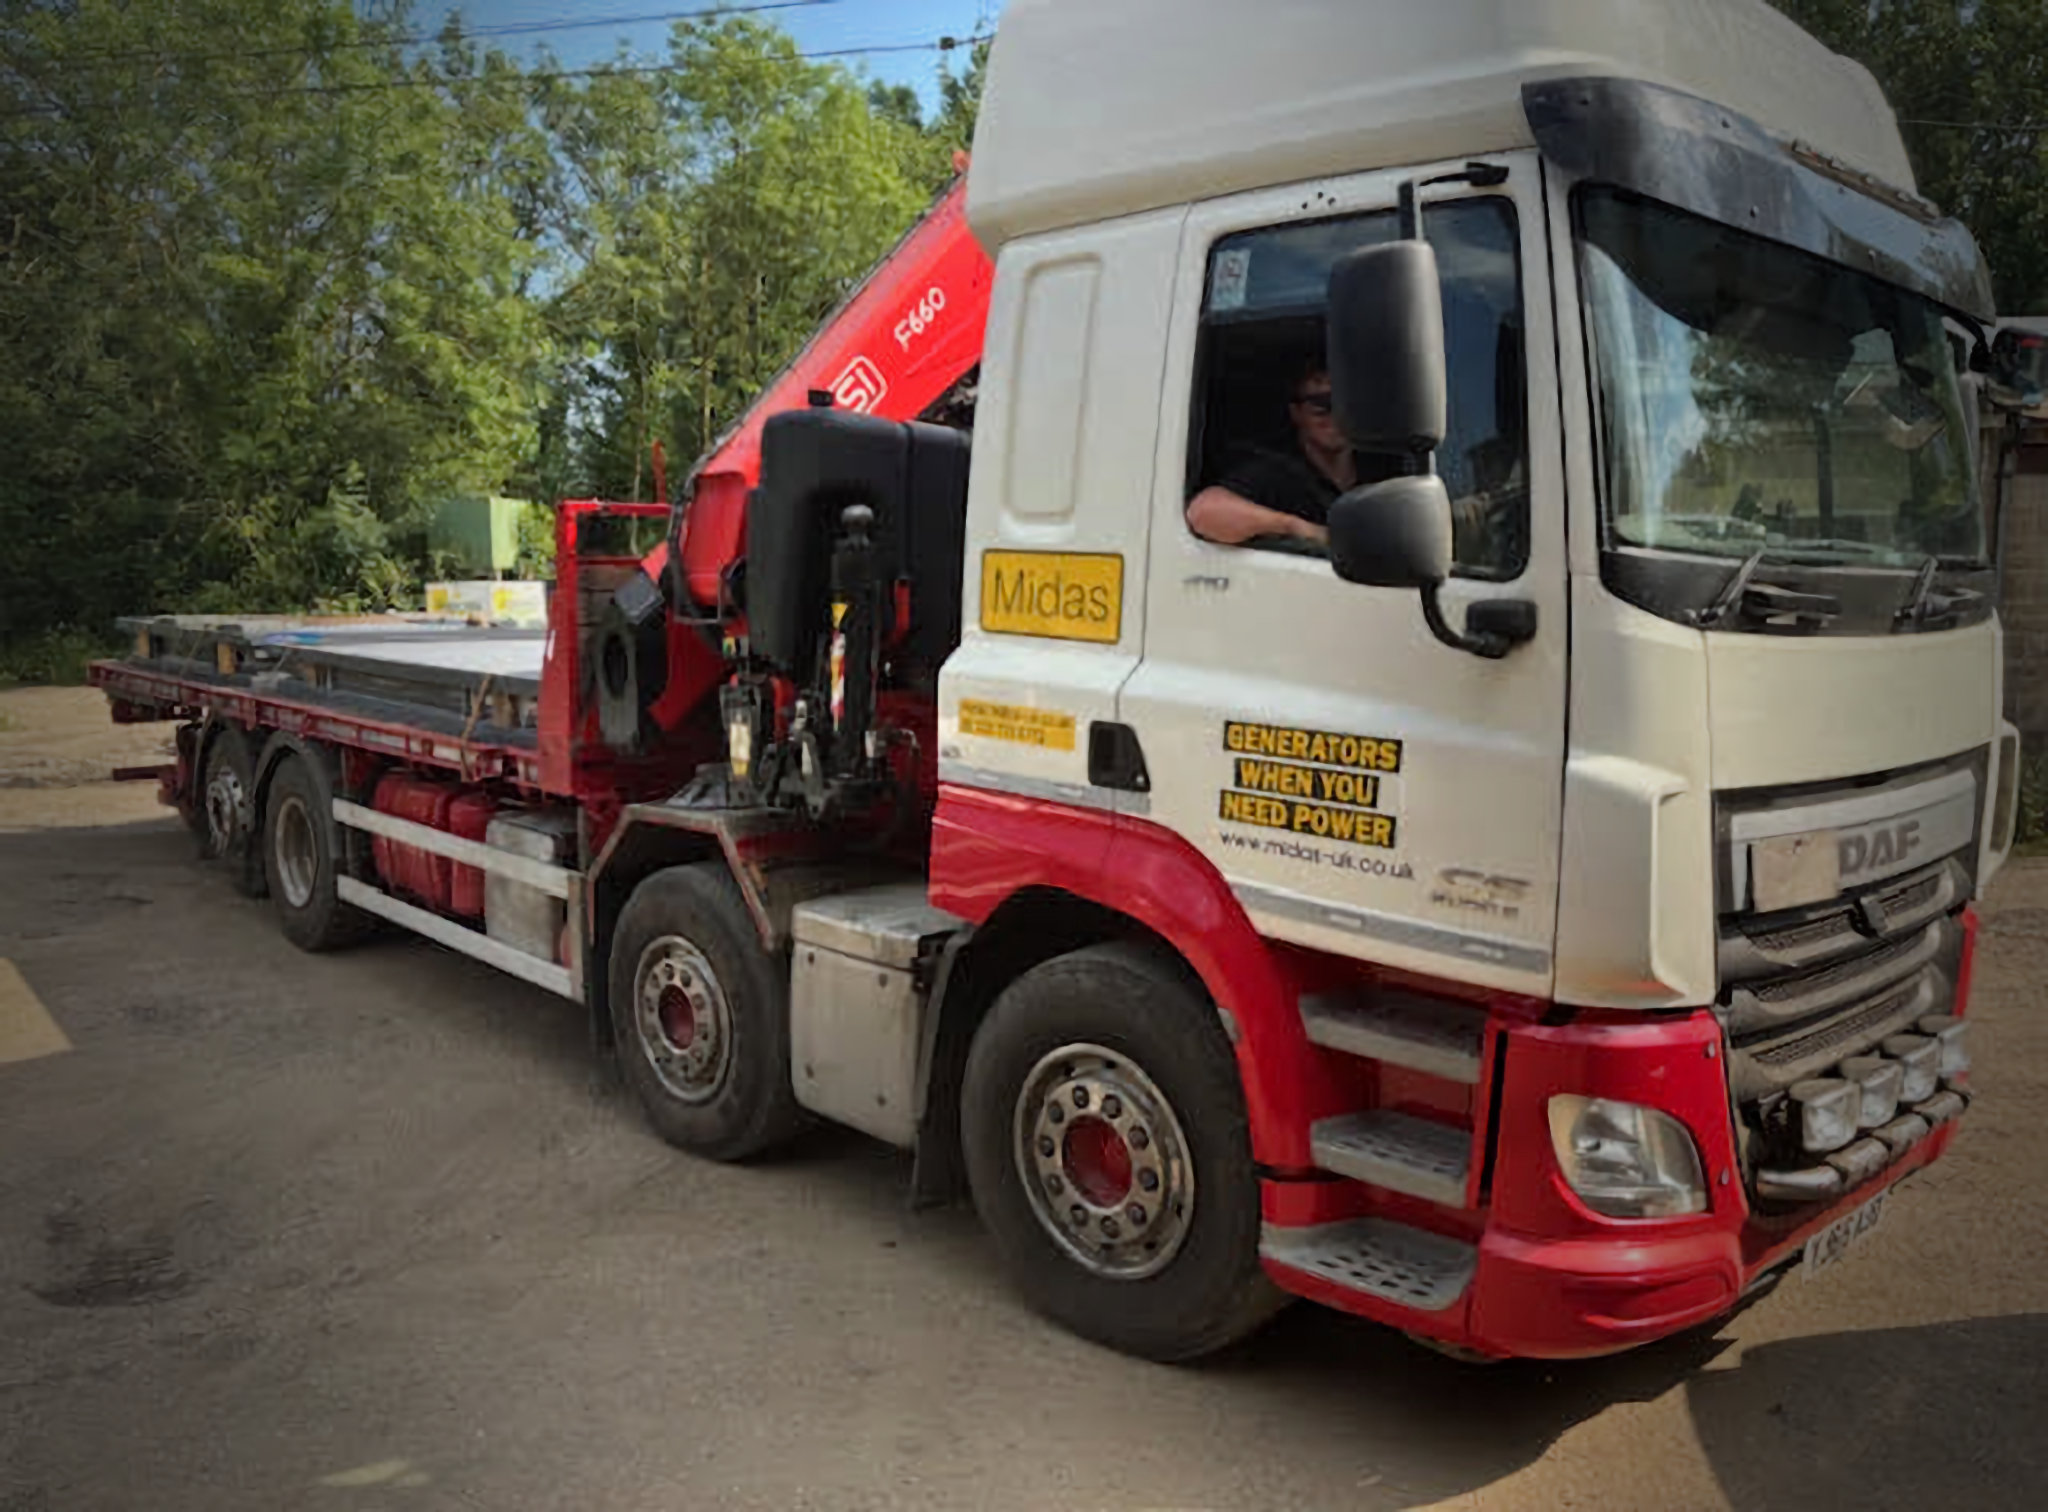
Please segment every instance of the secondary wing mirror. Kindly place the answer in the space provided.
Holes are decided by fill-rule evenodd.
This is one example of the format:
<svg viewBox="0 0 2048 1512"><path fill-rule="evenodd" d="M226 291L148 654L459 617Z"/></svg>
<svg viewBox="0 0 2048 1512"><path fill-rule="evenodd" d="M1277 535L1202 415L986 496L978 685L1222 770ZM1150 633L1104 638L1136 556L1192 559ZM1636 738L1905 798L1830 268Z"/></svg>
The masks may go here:
<svg viewBox="0 0 2048 1512"><path fill-rule="evenodd" d="M1986 396L1994 407L2009 413L2026 414L2038 413L2044 406L2044 379L2048 379L2048 335L2009 327L1997 333L1984 366L1987 370Z"/></svg>
<svg viewBox="0 0 2048 1512"><path fill-rule="evenodd" d="M1442 480L1434 474L1393 478L1350 491L1332 504L1328 517L1329 553L1335 572L1344 580L1369 586L1431 590L1448 578L1453 555L1452 522L1448 493Z"/></svg>

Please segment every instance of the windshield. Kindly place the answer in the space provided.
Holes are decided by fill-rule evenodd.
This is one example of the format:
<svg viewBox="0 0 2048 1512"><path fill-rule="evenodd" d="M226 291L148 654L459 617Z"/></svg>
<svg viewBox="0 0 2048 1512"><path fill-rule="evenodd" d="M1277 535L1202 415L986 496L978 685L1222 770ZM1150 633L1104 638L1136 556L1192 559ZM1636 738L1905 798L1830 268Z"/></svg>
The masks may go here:
<svg viewBox="0 0 2048 1512"><path fill-rule="evenodd" d="M1620 191L1588 188L1579 201L1586 291L1594 337L1606 441L1604 496L1610 544L1745 558L1767 548L1773 560L1918 569L1931 557L1973 565L1984 557L1984 529L1974 474L1975 440L1957 380L1948 327L1936 304L1864 274Z"/></svg>

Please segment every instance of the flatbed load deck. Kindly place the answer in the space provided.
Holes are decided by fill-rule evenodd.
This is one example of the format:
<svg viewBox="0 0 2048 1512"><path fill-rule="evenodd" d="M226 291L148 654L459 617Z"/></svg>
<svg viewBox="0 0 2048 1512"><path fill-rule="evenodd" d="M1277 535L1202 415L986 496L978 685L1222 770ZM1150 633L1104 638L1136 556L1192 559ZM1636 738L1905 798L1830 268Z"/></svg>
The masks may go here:
<svg viewBox="0 0 2048 1512"><path fill-rule="evenodd" d="M396 751L471 774L537 782L538 707L546 640L544 631L480 626L458 619L420 615L341 618L310 616L163 616L123 619L119 626L135 642L130 655L95 672L122 719L124 709L153 720L171 706L196 719L207 715Z"/></svg>

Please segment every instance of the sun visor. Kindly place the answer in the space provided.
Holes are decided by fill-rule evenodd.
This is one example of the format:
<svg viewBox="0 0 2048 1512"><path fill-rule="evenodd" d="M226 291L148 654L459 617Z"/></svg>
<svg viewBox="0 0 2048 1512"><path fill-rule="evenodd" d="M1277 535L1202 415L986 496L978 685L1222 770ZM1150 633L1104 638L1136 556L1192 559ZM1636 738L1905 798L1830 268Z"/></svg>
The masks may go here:
<svg viewBox="0 0 2048 1512"><path fill-rule="evenodd" d="M1798 144L1780 141L1744 115L1672 88L1614 76L1530 82L1522 87L1523 108L1538 146L1548 160L1572 177L1622 188L1868 273L1984 322L1996 317L1989 272L1969 230L1917 196Z"/></svg>

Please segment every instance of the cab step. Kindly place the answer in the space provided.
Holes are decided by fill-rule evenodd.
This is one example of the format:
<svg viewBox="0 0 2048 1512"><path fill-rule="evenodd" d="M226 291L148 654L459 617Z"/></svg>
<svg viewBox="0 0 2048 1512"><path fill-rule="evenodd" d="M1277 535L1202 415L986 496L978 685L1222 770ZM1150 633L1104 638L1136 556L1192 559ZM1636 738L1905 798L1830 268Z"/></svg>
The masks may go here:
<svg viewBox="0 0 2048 1512"><path fill-rule="evenodd" d="M1261 1254L1267 1261L1403 1307L1432 1312L1448 1309L1464 1295L1476 1268L1477 1250L1473 1245L1387 1219L1370 1217L1298 1229L1267 1225L1261 1236Z"/></svg>
<svg viewBox="0 0 2048 1512"><path fill-rule="evenodd" d="M1385 1109L1318 1120L1311 1128L1313 1154L1319 1167L1343 1176L1452 1207L1466 1206L1472 1132Z"/></svg>
<svg viewBox="0 0 2048 1512"><path fill-rule="evenodd" d="M1377 1060L1473 1086L1479 1079L1486 1013L1463 1004L1396 993L1327 993L1304 996L1300 1010L1307 1036L1316 1044L1360 1057Z"/></svg>

